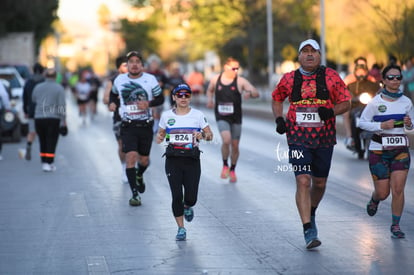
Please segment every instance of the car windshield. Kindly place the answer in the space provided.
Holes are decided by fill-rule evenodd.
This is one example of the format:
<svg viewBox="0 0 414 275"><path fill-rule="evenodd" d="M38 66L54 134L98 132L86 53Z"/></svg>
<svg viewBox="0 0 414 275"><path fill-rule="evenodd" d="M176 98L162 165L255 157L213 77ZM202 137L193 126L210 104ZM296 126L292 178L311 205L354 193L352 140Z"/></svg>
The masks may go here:
<svg viewBox="0 0 414 275"><path fill-rule="evenodd" d="M10 88L22 88L22 87L18 79L17 79L15 75L7 74L0 74L0 78L8 80L10 84Z"/></svg>
<svg viewBox="0 0 414 275"><path fill-rule="evenodd" d="M27 80L30 76L30 71L28 67L23 65L15 65L15 67L19 73L23 78L23 79Z"/></svg>

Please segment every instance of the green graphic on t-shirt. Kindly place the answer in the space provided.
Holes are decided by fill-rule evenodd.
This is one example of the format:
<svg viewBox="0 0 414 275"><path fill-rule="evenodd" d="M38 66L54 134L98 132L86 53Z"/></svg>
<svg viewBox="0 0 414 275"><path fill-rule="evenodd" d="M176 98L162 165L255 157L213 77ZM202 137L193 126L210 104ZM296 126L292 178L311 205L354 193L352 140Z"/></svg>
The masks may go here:
<svg viewBox="0 0 414 275"><path fill-rule="evenodd" d="M125 104L128 104L144 100L148 100L148 96L144 88L138 83L131 81L122 85L123 87L121 90L121 95Z"/></svg>

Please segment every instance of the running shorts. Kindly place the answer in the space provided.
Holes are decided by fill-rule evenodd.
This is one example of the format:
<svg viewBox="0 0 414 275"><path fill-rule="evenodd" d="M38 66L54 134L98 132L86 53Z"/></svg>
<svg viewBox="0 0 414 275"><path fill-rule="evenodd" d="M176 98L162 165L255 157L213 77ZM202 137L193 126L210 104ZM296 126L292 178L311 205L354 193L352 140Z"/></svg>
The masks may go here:
<svg viewBox="0 0 414 275"><path fill-rule="evenodd" d="M149 156L151 148L153 137L153 132L152 128L153 124L153 120L149 123L143 124L132 121L132 123L122 122L121 127L121 136L123 151L125 153L132 151L138 152L139 155L144 156Z"/></svg>
<svg viewBox="0 0 414 275"><path fill-rule="evenodd" d="M240 140L241 134L241 124L229 123L228 121L222 120L218 120L217 123L217 127L218 125L219 132L226 131L230 131L232 140Z"/></svg>
<svg viewBox="0 0 414 275"><path fill-rule="evenodd" d="M333 146L326 147L310 148L298 145L289 145L289 163L291 163L293 172L297 176L303 174L309 174L315 177L327 178L329 174L333 152Z"/></svg>
<svg viewBox="0 0 414 275"><path fill-rule="evenodd" d="M408 170L410 166L410 155L408 147L404 148L391 150L377 150L369 151L369 158L368 156L370 170L373 180L389 179L390 175L393 171L402 170Z"/></svg>

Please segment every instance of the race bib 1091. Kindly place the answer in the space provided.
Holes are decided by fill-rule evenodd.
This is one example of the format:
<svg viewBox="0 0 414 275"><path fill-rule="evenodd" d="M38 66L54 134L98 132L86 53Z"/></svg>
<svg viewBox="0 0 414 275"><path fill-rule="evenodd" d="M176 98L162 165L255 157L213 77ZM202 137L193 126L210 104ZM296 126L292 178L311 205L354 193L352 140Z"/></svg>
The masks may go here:
<svg viewBox="0 0 414 275"><path fill-rule="evenodd" d="M381 141L382 139L382 146L384 150L401 149L409 146L409 142L407 136L405 135L383 135Z"/></svg>

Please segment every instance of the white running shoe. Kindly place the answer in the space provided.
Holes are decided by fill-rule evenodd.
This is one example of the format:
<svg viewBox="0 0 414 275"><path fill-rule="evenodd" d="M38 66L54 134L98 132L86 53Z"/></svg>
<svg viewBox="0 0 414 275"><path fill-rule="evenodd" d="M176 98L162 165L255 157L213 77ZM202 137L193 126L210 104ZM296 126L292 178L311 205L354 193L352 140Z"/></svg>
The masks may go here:
<svg viewBox="0 0 414 275"><path fill-rule="evenodd" d="M18 149L18 154L20 159L25 159L26 157L26 149L22 148Z"/></svg>
<svg viewBox="0 0 414 275"><path fill-rule="evenodd" d="M126 163L124 163L126 162L122 163L122 182L126 184L128 184L128 179L126 173Z"/></svg>
<svg viewBox="0 0 414 275"><path fill-rule="evenodd" d="M51 172L56 171L56 166L54 166L54 164L43 163L42 166L42 170L45 172Z"/></svg>
<svg viewBox="0 0 414 275"><path fill-rule="evenodd" d="M50 172L51 170L50 164L46 163L42 163L42 170L45 172Z"/></svg>

